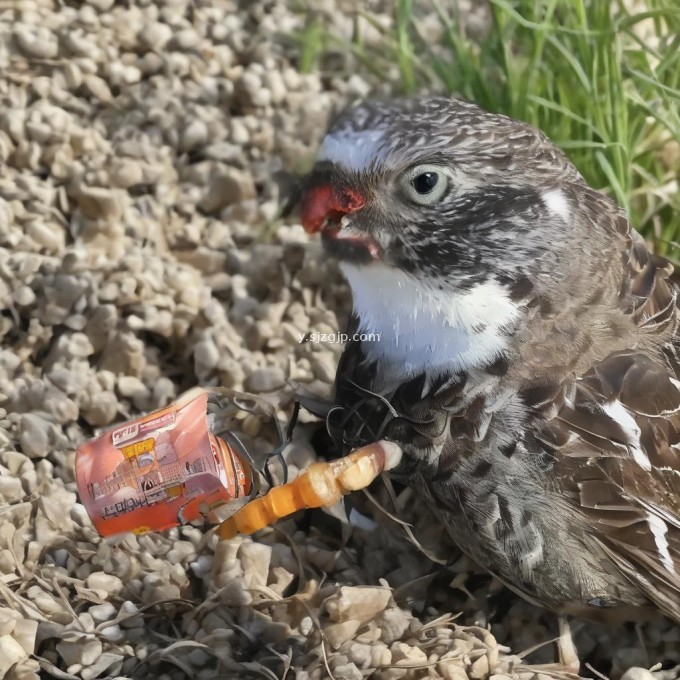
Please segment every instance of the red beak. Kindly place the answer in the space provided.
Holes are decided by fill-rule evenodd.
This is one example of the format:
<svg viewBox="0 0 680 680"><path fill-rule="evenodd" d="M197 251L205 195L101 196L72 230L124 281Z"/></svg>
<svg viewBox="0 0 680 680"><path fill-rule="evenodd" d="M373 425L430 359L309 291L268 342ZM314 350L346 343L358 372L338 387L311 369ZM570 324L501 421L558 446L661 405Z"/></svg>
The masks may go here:
<svg viewBox="0 0 680 680"><path fill-rule="evenodd" d="M337 220L342 216L361 208L365 203L365 198L359 193L349 188L337 188L328 184L322 184L313 187L307 191L303 198L301 208L301 221L304 228L308 233L314 233L320 230L327 220Z"/></svg>

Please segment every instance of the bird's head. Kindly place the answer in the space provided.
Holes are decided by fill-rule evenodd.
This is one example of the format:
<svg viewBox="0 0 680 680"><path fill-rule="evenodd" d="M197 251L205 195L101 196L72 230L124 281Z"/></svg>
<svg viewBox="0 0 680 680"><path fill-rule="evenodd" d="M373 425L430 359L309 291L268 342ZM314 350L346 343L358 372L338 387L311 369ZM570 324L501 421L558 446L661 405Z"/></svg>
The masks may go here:
<svg viewBox="0 0 680 680"><path fill-rule="evenodd" d="M326 250L344 263L361 267L380 263L420 277L429 277L451 285L491 269L507 273L541 255L568 225L571 207L561 188L566 181L582 182L580 175L559 150L537 129L501 115L491 114L472 104L441 97L361 104L344 112L326 135L302 202L302 224L309 233L320 232Z"/></svg>
<svg viewBox="0 0 680 680"><path fill-rule="evenodd" d="M589 190L578 171L542 133L530 125L485 111L474 105L441 96L361 104L345 111L329 130L308 180L301 207L302 224L309 233L320 233L326 251L337 258L352 287L356 312L365 331L396 325L395 334L404 333L405 319L416 306L415 333L431 318L434 324L422 347L403 337L401 349L440 351L442 342L455 344L451 333L443 340L446 329L464 329L469 344L472 330L480 325L506 327L518 314L512 300L536 280L559 276L564 252L572 239L579 187Z"/></svg>

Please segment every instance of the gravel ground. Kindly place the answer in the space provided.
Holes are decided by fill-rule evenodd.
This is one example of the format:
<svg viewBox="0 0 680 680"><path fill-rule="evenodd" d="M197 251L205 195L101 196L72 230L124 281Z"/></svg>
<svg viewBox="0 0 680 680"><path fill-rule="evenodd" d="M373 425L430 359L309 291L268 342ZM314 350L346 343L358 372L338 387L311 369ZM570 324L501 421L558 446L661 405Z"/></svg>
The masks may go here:
<svg viewBox="0 0 680 680"><path fill-rule="evenodd" d="M540 679L550 672L536 665L553 659L554 618L521 602L459 555L411 493L377 484L372 501L361 495L354 504L364 518L349 538L336 520L321 512L302 514L256 536L219 543L212 532L190 526L162 534L103 541L97 536L74 492L74 447L104 427L165 404L193 384L220 385L273 395L285 419L293 401L284 384L290 378L319 393L328 392L341 346L298 342L300 333L338 331L347 315L349 295L337 272L293 218L279 219L293 176L309 167L329 118L348 100L387 88L356 75L301 74L296 67L296 46L284 36L304 26L304 17L282 2L266 1L0 0L0 551L0 677L27 680L37 678L336 678ZM680 664L680 630L667 624L614 630L584 625L575 636L584 655L595 667L616 677L632 665ZM313 422L301 424L289 454L293 472L315 458ZM352 30L351 3L327 0L317 6L348 36ZM389 516L395 513L414 524L420 547L409 541L404 527ZM245 417L242 430L257 438L258 422ZM647 671L634 671L627 680L652 679ZM547 644L526 658L520 653L539 643ZM667 670L655 675L660 680L677 677Z"/></svg>

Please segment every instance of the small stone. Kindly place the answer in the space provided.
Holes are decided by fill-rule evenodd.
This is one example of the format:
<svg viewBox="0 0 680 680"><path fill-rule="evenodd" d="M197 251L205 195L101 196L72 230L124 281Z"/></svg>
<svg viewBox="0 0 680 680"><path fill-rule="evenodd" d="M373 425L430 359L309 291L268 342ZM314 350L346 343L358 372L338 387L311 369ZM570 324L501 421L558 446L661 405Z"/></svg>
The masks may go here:
<svg viewBox="0 0 680 680"><path fill-rule="evenodd" d="M247 389L257 393L267 392L271 392L284 386L286 378L284 373L279 367L266 367L257 369L250 374L247 381Z"/></svg>
<svg viewBox="0 0 680 680"><path fill-rule="evenodd" d="M144 179L143 171L141 166L137 161L127 158L122 158L114 161L109 173L111 184L116 187L126 189L141 184Z"/></svg>
<svg viewBox="0 0 680 680"><path fill-rule="evenodd" d="M406 612L398 608L390 608L383 612L378 622L381 629L381 640L389 644L397 640L401 639L404 634L408 629L410 624L410 618Z"/></svg>
<svg viewBox="0 0 680 680"><path fill-rule="evenodd" d="M19 441L22 451L30 458L43 458L48 454L50 449L49 428L49 423L36 414L30 413L22 414L19 424Z"/></svg>
<svg viewBox="0 0 680 680"><path fill-rule="evenodd" d="M391 646L392 658L392 662L399 665L409 665L426 664L428 659L424 651L417 647L412 646L402 642L396 642Z"/></svg>
<svg viewBox="0 0 680 680"><path fill-rule="evenodd" d="M354 663L349 663L340 665L334 667L332 677L338 680L363 680L364 675Z"/></svg>
<svg viewBox="0 0 680 680"><path fill-rule="evenodd" d="M134 376L119 376L117 383L118 391L123 397L130 398L145 396L149 393L148 387L138 378Z"/></svg>
<svg viewBox="0 0 680 680"><path fill-rule="evenodd" d="M77 404L71 399L60 392L52 395L45 400L44 405L45 409L52 417L54 421L62 425L68 423L76 421L79 416L79 409Z"/></svg>
<svg viewBox="0 0 680 680"><path fill-rule="evenodd" d="M88 337L85 333L77 332L72 334L67 343L66 354L72 358L85 358L90 356L94 353L94 349Z"/></svg>
<svg viewBox="0 0 680 680"><path fill-rule="evenodd" d="M248 107L264 107L269 105L272 100L271 92L264 86L260 77L254 70L249 70L245 72L237 83L236 92L238 99Z"/></svg>
<svg viewBox="0 0 680 680"><path fill-rule="evenodd" d="M109 336L116 326L118 319L118 313L114 304L100 304L93 312L87 322L85 330L95 350L100 351L104 347Z"/></svg>
<svg viewBox="0 0 680 680"><path fill-rule="evenodd" d="M251 542L243 542L238 551L238 555L244 575L244 579L248 587L266 586L269 575L269 569L272 551L271 547L263 544Z"/></svg>
<svg viewBox="0 0 680 680"><path fill-rule="evenodd" d="M104 652L96 661L95 663L81 671L82 680L93 680L102 676L104 672L115 664L122 664L125 657L120 653ZM114 642L119 642L120 640L113 641L110 637L106 636L107 628L102 633L110 640ZM121 677L116 673L107 676L109 677ZM110 627L115 629L115 626Z"/></svg>
<svg viewBox="0 0 680 680"><path fill-rule="evenodd" d="M34 303L36 299L36 296L33 290L29 286L23 285L17 288L13 293L13 299L16 304L20 306L28 306Z"/></svg>
<svg viewBox="0 0 680 680"><path fill-rule="evenodd" d="M38 628L38 622L30 619L17 619L12 635L16 641L20 644L27 654L30 655L35 653L36 639Z"/></svg>
<svg viewBox="0 0 680 680"><path fill-rule="evenodd" d="M337 650L341 645L352 638L362 624L360 620L353 619L336 623L327 624L324 628L324 634L329 644L333 650Z"/></svg>
<svg viewBox="0 0 680 680"><path fill-rule="evenodd" d="M613 667L614 675L619 675L625 670L636 668L643 670L643 665L646 661L646 651L641 647L620 647L614 651L613 658Z"/></svg>
<svg viewBox="0 0 680 680"><path fill-rule="evenodd" d="M161 407L166 405L176 396L177 392L175 385L169 378L163 376L154 383L152 390L152 397L155 408Z"/></svg>
<svg viewBox="0 0 680 680"><path fill-rule="evenodd" d="M81 86L83 81L83 75L78 65L71 61L69 61L64 64L63 69L64 79L69 90L75 90Z"/></svg>
<svg viewBox="0 0 680 680"><path fill-rule="evenodd" d="M250 134L242 119L234 117L231 121L231 131L230 138L233 143L239 146L244 146L250 142Z"/></svg>
<svg viewBox="0 0 680 680"><path fill-rule="evenodd" d="M207 379L214 371L220 359L220 352L212 337L206 337L197 343L194 350L194 370L199 381Z"/></svg>
<svg viewBox="0 0 680 680"><path fill-rule="evenodd" d="M88 666L94 663L100 657L103 648L101 642L97 639L82 641L60 641L56 646L58 652L64 660L67 666L71 666L78 663L82 666Z"/></svg>
<svg viewBox="0 0 680 680"><path fill-rule="evenodd" d="M208 213L215 212L223 208L243 201L255 199L257 194L252 175L248 172L232 169L228 169L214 176L211 180L207 193L199 203L199 208Z"/></svg>
<svg viewBox="0 0 680 680"><path fill-rule="evenodd" d="M474 680L482 680L488 677L489 671L489 665L488 658L485 654L473 662L470 668L469 673L470 678Z"/></svg>
<svg viewBox="0 0 680 680"><path fill-rule="evenodd" d="M28 658L28 654L24 648L10 635L2 635L0 638L0 677L5 678L14 665Z"/></svg>
<svg viewBox="0 0 680 680"><path fill-rule="evenodd" d="M180 140L180 148L184 151L189 151L205 144L208 138L208 131L207 127L203 121L199 119L195 119L184 128Z"/></svg>
<svg viewBox="0 0 680 680"><path fill-rule="evenodd" d="M374 642L370 644L358 643L358 642L351 645L349 653L350 660L356 664L359 668L364 669L375 668L390 664L392 661L392 654L386 645Z"/></svg>
<svg viewBox="0 0 680 680"><path fill-rule="evenodd" d="M161 71L164 65L164 61L161 56L153 52L147 52L138 63L141 71L144 75L149 76L153 75Z"/></svg>
<svg viewBox="0 0 680 680"><path fill-rule="evenodd" d="M461 666L462 661L454 659L441 660L437 665L437 669L444 680L469 680L469 676L464 667Z"/></svg>
<svg viewBox="0 0 680 680"><path fill-rule="evenodd" d="M120 195L114 190L104 188L81 185L76 189L75 196L76 201L84 217L91 219L104 219L112 221L116 221L120 219L122 215L123 209Z"/></svg>
<svg viewBox="0 0 680 680"><path fill-rule="evenodd" d="M112 619L116 616L116 609L114 605L108 601L102 604L91 606L88 611L96 623L100 623Z"/></svg>
<svg viewBox="0 0 680 680"><path fill-rule="evenodd" d="M326 607L331 621L340 622L354 619L364 622L370 621L385 609L391 597L391 592L387 588L342 586L338 592L326 600Z"/></svg>
<svg viewBox="0 0 680 680"><path fill-rule="evenodd" d="M20 500L23 494L23 487L20 479L12 476L0 475L0 499L7 501L15 501ZM3 634L1 628L0 630L0 634Z"/></svg>
<svg viewBox="0 0 680 680"><path fill-rule="evenodd" d="M151 22L144 25L139 34L140 41L143 45L152 50L161 50L172 37L172 28L166 24L158 22Z"/></svg>
<svg viewBox="0 0 680 680"><path fill-rule="evenodd" d="M102 102L107 103L113 99L113 96L109 87L105 80L98 76L94 75L88 75L84 82L86 90L94 97Z"/></svg>
<svg viewBox="0 0 680 680"><path fill-rule="evenodd" d="M324 352L316 354L312 357L312 367L316 378L325 382L334 383L337 365L332 353Z"/></svg>
<svg viewBox="0 0 680 680"><path fill-rule="evenodd" d="M58 44L56 36L47 27L41 26L30 26L26 24L17 22L13 27L14 36L20 49L26 56L44 59L53 59L58 56Z"/></svg>
<svg viewBox="0 0 680 680"><path fill-rule="evenodd" d="M41 247L45 248L48 252L57 253L63 251L65 244L65 235L62 227L53 223L48 223L39 218L31 220L27 225L26 230L27 235Z"/></svg>
<svg viewBox="0 0 680 680"><path fill-rule="evenodd" d="M195 561L191 562L189 566L192 572L197 578L202 579L208 574L209 574L213 564L213 560L211 556L207 555L199 555Z"/></svg>
<svg viewBox="0 0 680 680"><path fill-rule="evenodd" d="M200 44L201 38L198 32L189 28L178 31L174 38L174 45L181 50L191 50L197 48Z"/></svg>
<svg viewBox="0 0 680 680"><path fill-rule="evenodd" d="M264 85L269 91L270 99L273 104L279 104L284 101L287 94L287 89L282 76L279 70L270 70L264 76Z"/></svg>
<svg viewBox="0 0 680 680"><path fill-rule="evenodd" d="M9 610L0 610L0 637L6 635L11 635L15 628L18 620L17 615L14 611Z"/></svg>
<svg viewBox="0 0 680 680"><path fill-rule="evenodd" d="M116 595L121 592L124 586L122 580L114 575L106 573L102 571L92 572L87 578L85 582L87 587L94 590L103 591L109 594Z"/></svg>
<svg viewBox="0 0 680 680"><path fill-rule="evenodd" d="M655 680L655 675L646 669L641 667L630 667L620 678L620 680Z"/></svg>
<svg viewBox="0 0 680 680"><path fill-rule="evenodd" d="M104 391L95 394L83 414L86 421L91 425L96 427L100 427L111 423L116 416L118 411L118 400L113 392Z"/></svg>
<svg viewBox="0 0 680 680"><path fill-rule="evenodd" d="M86 0L87 4L102 12L109 10L114 4L115 0Z"/></svg>
<svg viewBox="0 0 680 680"><path fill-rule="evenodd" d="M133 617L139 613L139 607L133 602L129 600L125 600L121 605L119 609L119 617Z"/></svg>
<svg viewBox="0 0 680 680"><path fill-rule="evenodd" d="M116 643L120 642L124 639L125 635L119 624L111 624L113 625L108 625L102 628L100 634L112 643Z"/></svg>
<svg viewBox="0 0 680 680"><path fill-rule="evenodd" d="M180 598L180 590L178 585L166 581L166 579L159 574L148 574L144 579L144 584L141 596L143 601L148 604L165 600L171 600Z"/></svg>

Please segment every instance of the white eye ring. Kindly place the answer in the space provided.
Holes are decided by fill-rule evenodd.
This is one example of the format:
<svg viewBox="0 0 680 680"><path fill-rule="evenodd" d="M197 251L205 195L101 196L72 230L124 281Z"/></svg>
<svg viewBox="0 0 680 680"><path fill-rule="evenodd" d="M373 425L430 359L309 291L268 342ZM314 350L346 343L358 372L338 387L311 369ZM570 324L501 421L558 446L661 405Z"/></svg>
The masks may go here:
<svg viewBox="0 0 680 680"><path fill-rule="evenodd" d="M417 204L427 206L435 204L443 198L449 185L449 174L443 166L428 164L421 164L408 169L400 178L400 186L407 198Z"/></svg>

